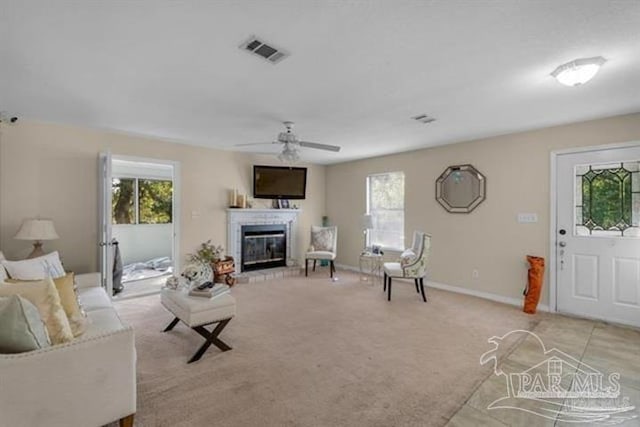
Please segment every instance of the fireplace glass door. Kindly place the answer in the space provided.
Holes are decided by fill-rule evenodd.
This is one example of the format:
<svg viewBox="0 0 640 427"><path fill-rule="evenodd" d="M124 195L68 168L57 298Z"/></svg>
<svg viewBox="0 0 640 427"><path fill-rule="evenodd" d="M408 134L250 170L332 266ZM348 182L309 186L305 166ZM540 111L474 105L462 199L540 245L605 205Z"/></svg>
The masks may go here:
<svg viewBox="0 0 640 427"><path fill-rule="evenodd" d="M286 227L283 225L251 225L247 226L242 226L242 271L247 271L284 266L286 265Z"/></svg>

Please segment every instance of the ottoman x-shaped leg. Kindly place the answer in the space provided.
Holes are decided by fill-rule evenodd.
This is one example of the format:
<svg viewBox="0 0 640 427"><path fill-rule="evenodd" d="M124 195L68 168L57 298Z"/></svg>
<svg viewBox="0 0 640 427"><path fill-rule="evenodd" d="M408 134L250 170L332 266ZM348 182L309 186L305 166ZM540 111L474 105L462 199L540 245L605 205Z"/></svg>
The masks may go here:
<svg viewBox="0 0 640 427"><path fill-rule="evenodd" d="M217 337L220 336L219 335L229 322L232 319L230 318L214 322L208 324L192 327L192 329L205 338L206 342L202 345L188 362L191 363L199 360L202 356L212 344L214 345L224 352L233 349ZM176 317L163 331L167 332L173 329L180 319ZM204 326L217 323L219 324L211 331L207 330Z"/></svg>

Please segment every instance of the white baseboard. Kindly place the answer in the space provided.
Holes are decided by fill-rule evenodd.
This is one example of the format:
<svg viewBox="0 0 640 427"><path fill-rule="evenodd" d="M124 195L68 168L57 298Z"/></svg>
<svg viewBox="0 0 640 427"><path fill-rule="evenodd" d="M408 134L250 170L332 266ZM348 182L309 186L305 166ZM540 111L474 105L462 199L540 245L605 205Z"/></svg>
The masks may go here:
<svg viewBox="0 0 640 427"><path fill-rule="evenodd" d="M514 298L476 290L429 281L427 281L427 286L438 289L473 296L493 301L516 306L523 306L523 298ZM549 312L549 307L545 304L539 304L536 310L547 312Z"/></svg>
<svg viewBox="0 0 640 427"><path fill-rule="evenodd" d="M349 271L357 272L359 273L360 271L358 267L356 267L345 265L339 264L335 264L335 265L337 269L341 269Z"/></svg>
<svg viewBox="0 0 640 427"><path fill-rule="evenodd" d="M514 298L481 291L430 281L426 282L427 287L473 296L501 303L517 306L523 306L523 298ZM336 267L345 270L359 272L359 268L351 266L336 264ZM539 304L537 308L540 311L549 312L549 306L545 304ZM405 279L397 279L401 281Z"/></svg>

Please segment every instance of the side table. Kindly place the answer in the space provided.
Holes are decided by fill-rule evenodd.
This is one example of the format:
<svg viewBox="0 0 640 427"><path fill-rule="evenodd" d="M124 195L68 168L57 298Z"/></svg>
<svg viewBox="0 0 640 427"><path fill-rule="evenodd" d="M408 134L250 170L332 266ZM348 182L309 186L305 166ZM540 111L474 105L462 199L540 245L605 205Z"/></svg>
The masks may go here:
<svg viewBox="0 0 640 427"><path fill-rule="evenodd" d="M382 277L383 265L383 261L382 263L383 256L379 254L370 253L366 252L367 253L361 253L359 257L359 262L360 280L367 282L376 283L377 280Z"/></svg>

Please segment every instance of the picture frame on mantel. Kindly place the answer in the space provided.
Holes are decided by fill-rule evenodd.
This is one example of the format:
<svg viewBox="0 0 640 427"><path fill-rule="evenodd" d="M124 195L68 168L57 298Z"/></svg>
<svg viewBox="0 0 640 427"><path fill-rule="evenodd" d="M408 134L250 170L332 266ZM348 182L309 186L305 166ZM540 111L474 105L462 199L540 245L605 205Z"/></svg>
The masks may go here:
<svg viewBox="0 0 640 427"><path fill-rule="evenodd" d="M279 200L277 199L273 199L272 202L272 208L275 209L280 209L280 207Z"/></svg>
<svg viewBox="0 0 640 427"><path fill-rule="evenodd" d="M279 208L282 209L289 209L290 207L289 200L287 199L280 199L278 200L279 204Z"/></svg>

